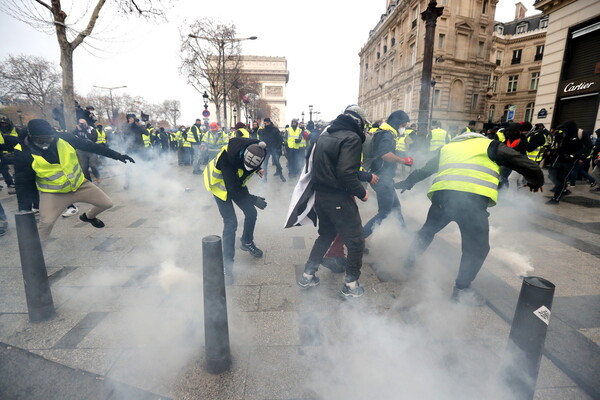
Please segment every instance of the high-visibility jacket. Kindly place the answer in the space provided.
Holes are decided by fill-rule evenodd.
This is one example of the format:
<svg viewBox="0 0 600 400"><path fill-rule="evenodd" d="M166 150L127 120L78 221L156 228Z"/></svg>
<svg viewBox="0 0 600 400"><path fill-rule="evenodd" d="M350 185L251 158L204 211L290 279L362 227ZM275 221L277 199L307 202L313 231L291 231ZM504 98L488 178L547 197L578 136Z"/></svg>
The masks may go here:
<svg viewBox="0 0 600 400"><path fill-rule="evenodd" d="M435 151L446 144L448 136L447 131L441 128L436 128L431 131L431 136L429 148L429 151Z"/></svg>
<svg viewBox="0 0 600 400"><path fill-rule="evenodd" d="M240 137L249 138L250 138L250 134L248 130L244 128L241 128L237 130L243 135Z"/></svg>
<svg viewBox="0 0 600 400"><path fill-rule="evenodd" d="M97 136L97 138L96 143L101 144L105 144L107 143L106 136L106 131L105 133L104 129L100 129L96 128Z"/></svg>
<svg viewBox="0 0 600 400"><path fill-rule="evenodd" d="M498 140L501 142L505 142L506 139L505 138L504 132L500 130L498 130L496 134L497 134Z"/></svg>
<svg viewBox="0 0 600 400"><path fill-rule="evenodd" d="M184 136L183 134L181 135L182 141L182 147L187 148L191 147L192 146L192 142L190 141L190 137L194 135L188 130Z"/></svg>
<svg viewBox="0 0 600 400"><path fill-rule="evenodd" d="M407 148L406 143L406 135L402 135L395 138L396 143L396 147L395 148L396 152L406 152Z"/></svg>
<svg viewBox="0 0 600 400"><path fill-rule="evenodd" d="M290 149L298 149L306 147L305 139L304 138L302 129L298 127L295 129L290 126L287 129L287 144ZM300 143L296 143L296 139L301 139Z"/></svg>
<svg viewBox="0 0 600 400"><path fill-rule="evenodd" d="M543 150L544 146L540 146L535 149L531 151L527 152L527 157L533 161L538 162L539 162L544 158L544 154ZM527 142L529 142L532 136L533 135L531 135L527 137Z"/></svg>
<svg viewBox="0 0 600 400"><path fill-rule="evenodd" d="M15 127L13 127L13 128L9 134L8 134L9 136L18 137L18 133Z"/></svg>
<svg viewBox="0 0 600 400"><path fill-rule="evenodd" d="M210 161L204 171L203 174L205 188L214 195L223 201L227 201L228 195L224 181L222 171L217 168L218 159L228 150L228 145L225 145L217 155L217 156ZM252 174L250 174L242 181L242 187L245 187ZM238 177L242 177L244 173L244 169L238 169Z"/></svg>
<svg viewBox="0 0 600 400"><path fill-rule="evenodd" d="M188 130L188 141L192 143L197 143L196 138L194 135L194 132L200 141L203 141L201 140L202 136L202 133L197 125L193 125L190 128L189 132Z"/></svg>
<svg viewBox="0 0 600 400"><path fill-rule="evenodd" d="M67 141L59 138L56 143L58 152L59 160L59 164L50 163L43 157L38 155L32 154L33 157L32 168L36 174L36 185L39 191L53 193L66 193L75 192L83 183L85 179L84 175L79 163L76 151ZM23 151L20 143L15 146L15 151Z"/></svg>
<svg viewBox="0 0 600 400"><path fill-rule="evenodd" d="M498 197L498 188L500 167L488 157L487 152L491 139L483 138L472 138L451 142L442 147L440 154L439 170L428 193L430 199L435 191L450 190L473 193L484 196L489 198L489 206L495 205Z"/></svg>
<svg viewBox="0 0 600 400"><path fill-rule="evenodd" d="M142 134L142 137L145 149L146 148L150 148L151 146L151 138L150 133L148 130L146 134Z"/></svg>

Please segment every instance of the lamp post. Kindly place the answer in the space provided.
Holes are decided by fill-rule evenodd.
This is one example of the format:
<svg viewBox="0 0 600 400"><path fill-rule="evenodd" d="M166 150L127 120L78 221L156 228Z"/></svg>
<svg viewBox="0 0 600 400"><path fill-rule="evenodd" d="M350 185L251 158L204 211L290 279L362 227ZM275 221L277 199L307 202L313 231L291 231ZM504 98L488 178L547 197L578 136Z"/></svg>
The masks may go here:
<svg viewBox="0 0 600 400"><path fill-rule="evenodd" d="M17 112L19 120L20 127L23 127L23 124L22 111L20 110L15 111Z"/></svg>
<svg viewBox="0 0 600 400"><path fill-rule="evenodd" d="M233 111L234 125L234 127L237 123L237 109L235 106L232 111Z"/></svg>
<svg viewBox="0 0 600 400"><path fill-rule="evenodd" d="M428 129L427 133L429 133L430 128L431 130L431 124L433 111L433 107L435 98L434 94L433 96L432 94L431 103L428 121ZM434 79L436 78L432 78L431 83L430 81L431 86L431 90L434 91L435 86L437 83L438 82Z"/></svg>
<svg viewBox="0 0 600 400"><path fill-rule="evenodd" d="M428 5L427 9L421 13L421 17L425 22L425 33L423 59L423 65L421 81L420 96L418 119L418 131L424 134L428 132L430 128L428 124L430 109L431 77L432 73L433 53L434 39L436 23L437 18L443 13L444 7L437 7L436 0L431 0Z"/></svg>
<svg viewBox="0 0 600 400"><path fill-rule="evenodd" d="M209 95L208 95L206 91L204 91L203 95L202 95L204 103L204 109L207 110L208 108Z"/></svg>
<svg viewBox="0 0 600 400"><path fill-rule="evenodd" d="M200 36L189 34L188 37L196 39L201 39L206 40L210 42L216 42L218 43L220 62L222 59L222 69L221 73L223 88L223 99L224 121L225 126L227 126L227 112L226 93L227 91L225 77L225 45L228 43L238 42L246 40L256 40L258 36L252 36L245 38L212 38L204 36Z"/></svg>
<svg viewBox="0 0 600 400"><path fill-rule="evenodd" d="M313 105L309 105L309 121L312 121L313 109Z"/></svg>
<svg viewBox="0 0 600 400"><path fill-rule="evenodd" d="M301 113L301 122L304 123L304 118L305 114L303 110Z"/></svg>
<svg viewBox="0 0 600 400"><path fill-rule="evenodd" d="M101 89L109 90L110 101L111 105L111 116L110 125L114 125L116 121L114 105L112 91L118 89L125 88L128 86L110 87L93 86L93 87Z"/></svg>
<svg viewBox="0 0 600 400"><path fill-rule="evenodd" d="M177 128L176 117L177 119L177 114L180 110L177 107L175 102L173 102L173 108L169 110L173 112L174 127Z"/></svg>

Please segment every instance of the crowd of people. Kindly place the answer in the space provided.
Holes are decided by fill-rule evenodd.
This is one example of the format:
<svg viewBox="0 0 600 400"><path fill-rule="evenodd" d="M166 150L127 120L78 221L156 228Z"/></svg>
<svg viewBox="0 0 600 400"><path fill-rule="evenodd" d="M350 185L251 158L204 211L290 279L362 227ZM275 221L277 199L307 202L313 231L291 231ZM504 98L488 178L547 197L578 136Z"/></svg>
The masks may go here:
<svg viewBox="0 0 600 400"><path fill-rule="evenodd" d="M112 200L98 186L102 181L102 155L125 163L176 154L178 166L191 166L191 174L202 174L205 187L213 196L223 221L224 275L227 283L233 282L237 220L234 204L242 210L244 218L240 249L259 259L264 253L254 242L254 231L259 209L267 207L267 199L249 193L247 182L255 174L268 181L269 164L276 169L272 177L296 182L286 222L287 227L312 222L318 225L318 237L313 245L298 286L307 289L320 284L316 273L321 265L344 275L341 293L344 297L361 297L364 291L359 282L363 254L368 251L364 242L384 220L393 216L401 229L405 226L398 190L409 190L417 183L435 175L428 193L431 203L427 218L411 246L404 265L409 271L440 230L453 221L459 225L463 244L463 253L452 296L456 301L464 298L479 299L471 286L489 251L489 229L487 208L497 204L499 191L508 188L511 174L517 175L517 185L537 192L544 183L543 167L547 167L552 184L550 204L558 204L580 177L587 180L593 191L600 191L599 140L593 145L590 133L579 130L574 121L565 121L549 131L542 124L508 123L476 133L474 120L454 136L445 130L440 122L432 121L432 129L425 134L418 131L406 112L396 109L383 121L370 121L358 105L350 105L324 128L295 119L281 131L269 117L246 126L242 121L229 129L197 119L193 125L167 129L141 121L134 114L127 114L127 123L115 128L105 127L95 119L93 107L78 108L76 128L71 132L53 128L47 120L33 119L20 131L6 117L0 118L0 170L10 194L16 193L19 210L39 213L40 239L47 240L57 218L79 214L75 202L91 204L91 208L79 217L96 228L105 227L98 215L112 206ZM376 193L377 212L370 220L363 222L356 199L364 202L370 199L366 184ZM8 222L0 204L0 235L6 233ZM128 190L130 177L127 172L124 188ZM13 164L14 176L8 169ZM112 148L124 149L122 154Z"/></svg>

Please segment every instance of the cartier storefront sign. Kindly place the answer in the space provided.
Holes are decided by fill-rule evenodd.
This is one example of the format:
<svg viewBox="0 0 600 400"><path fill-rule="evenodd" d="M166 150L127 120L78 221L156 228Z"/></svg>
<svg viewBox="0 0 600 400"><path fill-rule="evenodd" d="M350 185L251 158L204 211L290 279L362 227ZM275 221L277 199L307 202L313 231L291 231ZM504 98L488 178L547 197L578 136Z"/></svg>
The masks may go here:
<svg viewBox="0 0 600 400"><path fill-rule="evenodd" d="M585 78L581 79L574 79L562 81L559 87L558 97L564 97L584 94L598 92L600 91L600 79L594 76L594 77Z"/></svg>

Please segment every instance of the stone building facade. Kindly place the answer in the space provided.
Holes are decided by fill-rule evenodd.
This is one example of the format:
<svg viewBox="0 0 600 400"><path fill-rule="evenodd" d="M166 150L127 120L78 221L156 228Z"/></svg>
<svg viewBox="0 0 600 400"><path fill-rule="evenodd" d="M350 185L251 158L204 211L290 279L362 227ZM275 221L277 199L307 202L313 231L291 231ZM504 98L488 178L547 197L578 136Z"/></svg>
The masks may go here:
<svg viewBox="0 0 600 400"><path fill-rule="evenodd" d="M281 127L285 124L286 118L285 112L287 103L286 96L286 85L289 80L289 72L287 68L287 61L285 57L251 56L241 56L241 62L240 75L245 79L253 81L259 84L260 88L256 94L259 98L265 100L270 107L271 112L270 116L274 124ZM255 100L250 93L250 107L253 100ZM237 112L241 113L242 109Z"/></svg>
<svg viewBox="0 0 600 400"><path fill-rule="evenodd" d="M556 125L568 119L574 120L580 128L592 132L600 128L600 5L598 0L539 0L533 5L549 17L549 22L546 40L545 54L542 62L540 82L536 97L536 111L533 121L551 125Z"/></svg>

